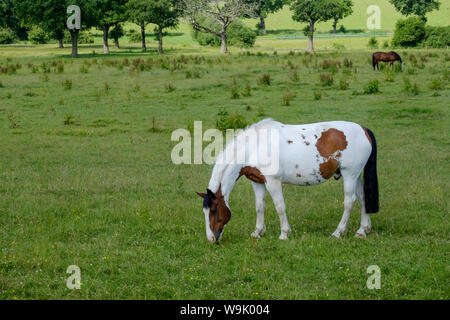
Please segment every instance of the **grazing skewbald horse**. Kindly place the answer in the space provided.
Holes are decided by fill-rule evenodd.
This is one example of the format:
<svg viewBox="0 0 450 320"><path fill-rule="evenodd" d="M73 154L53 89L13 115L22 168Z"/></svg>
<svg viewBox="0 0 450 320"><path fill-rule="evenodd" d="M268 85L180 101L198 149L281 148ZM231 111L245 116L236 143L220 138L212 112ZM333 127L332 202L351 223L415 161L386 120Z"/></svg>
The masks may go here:
<svg viewBox="0 0 450 320"><path fill-rule="evenodd" d="M265 119L240 132L217 157L208 188L206 193L197 193L203 200L207 239L211 242L217 242L221 239L224 227L232 217L228 202L230 194L239 177L246 176L251 182L255 193L257 218L255 231L251 235L258 238L264 234L265 189L267 189L273 200L281 222L281 234L279 239L287 239L291 230L286 215L286 209L282 191L282 183L307 186L323 183L333 176L338 180L342 175L344 182L344 213L338 226L332 235L338 238L345 234L348 220L355 201L359 201L361 209L361 225L355 236L364 238L371 228L371 221L368 213L378 213L378 185L376 167L377 150L375 136L370 130L352 122L337 121L300 125L288 125L269 119ZM278 134L278 168L276 173L272 172L268 173L264 166L257 163L227 163L223 161L224 154L257 154L262 147L260 142L244 146L236 144L240 135L244 134L249 130L276 130ZM364 183L361 177L364 170Z"/></svg>
<svg viewBox="0 0 450 320"><path fill-rule="evenodd" d="M379 62L390 62L392 68L395 61L399 61L401 63L402 69L404 65L400 56L400 55L395 52L392 51L387 53L383 52L375 52L372 57L373 69L377 68L379 72Z"/></svg>

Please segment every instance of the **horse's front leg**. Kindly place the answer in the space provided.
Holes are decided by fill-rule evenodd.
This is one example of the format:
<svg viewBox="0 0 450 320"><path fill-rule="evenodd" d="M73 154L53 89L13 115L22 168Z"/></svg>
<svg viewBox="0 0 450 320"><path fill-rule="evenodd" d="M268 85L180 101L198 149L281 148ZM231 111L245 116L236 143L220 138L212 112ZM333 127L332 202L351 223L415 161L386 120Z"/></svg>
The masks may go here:
<svg viewBox="0 0 450 320"><path fill-rule="evenodd" d="M264 222L265 201L265 197L266 189L264 184L254 183L256 182L251 182L254 190L255 196L255 204L257 216L256 221L256 227L255 231L250 235L256 238L260 238L265 232L266 230Z"/></svg>
<svg viewBox="0 0 450 320"><path fill-rule="evenodd" d="M287 219L286 212L286 207L284 202L284 198L282 192L282 184L280 180L274 179L268 179L266 183L266 187L270 194L274 202L275 207L277 212L279 216L281 228L281 233L279 239L282 240L288 239L288 235L290 234L291 230Z"/></svg>

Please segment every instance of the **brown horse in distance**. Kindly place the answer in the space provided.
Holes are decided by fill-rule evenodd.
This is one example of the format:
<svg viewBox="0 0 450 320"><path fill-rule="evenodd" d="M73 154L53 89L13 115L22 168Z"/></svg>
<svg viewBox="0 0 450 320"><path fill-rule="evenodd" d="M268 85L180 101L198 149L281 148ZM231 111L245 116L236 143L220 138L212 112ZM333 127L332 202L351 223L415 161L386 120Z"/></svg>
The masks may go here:
<svg viewBox="0 0 450 320"><path fill-rule="evenodd" d="M373 55L373 60L372 58L373 65L373 69L377 68L379 71L379 62L389 62L392 68L395 61L399 61L401 64L403 69L403 63L401 58L400 55L395 52L391 51L392 52L375 52Z"/></svg>

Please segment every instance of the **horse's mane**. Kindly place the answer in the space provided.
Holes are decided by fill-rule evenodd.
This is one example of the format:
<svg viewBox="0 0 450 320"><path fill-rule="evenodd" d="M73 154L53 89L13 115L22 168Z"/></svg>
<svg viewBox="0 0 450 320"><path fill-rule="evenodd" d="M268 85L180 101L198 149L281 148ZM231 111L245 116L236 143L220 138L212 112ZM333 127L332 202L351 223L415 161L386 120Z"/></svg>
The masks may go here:
<svg viewBox="0 0 450 320"><path fill-rule="evenodd" d="M394 55L398 58L400 59L400 62L402 60L399 54L394 51L389 52Z"/></svg>
<svg viewBox="0 0 450 320"><path fill-rule="evenodd" d="M218 182L222 180L222 177L227 168L229 164L225 162L226 157L230 157L234 159L234 155L238 152L240 146L238 144L236 149L236 143L241 136L246 135L249 130L257 130L271 123L276 124L278 122L270 118L266 118L248 126L244 129L239 131L233 138L217 156L215 165L213 171L212 176L215 176L216 180L214 186L210 185L210 189L214 192L219 188Z"/></svg>

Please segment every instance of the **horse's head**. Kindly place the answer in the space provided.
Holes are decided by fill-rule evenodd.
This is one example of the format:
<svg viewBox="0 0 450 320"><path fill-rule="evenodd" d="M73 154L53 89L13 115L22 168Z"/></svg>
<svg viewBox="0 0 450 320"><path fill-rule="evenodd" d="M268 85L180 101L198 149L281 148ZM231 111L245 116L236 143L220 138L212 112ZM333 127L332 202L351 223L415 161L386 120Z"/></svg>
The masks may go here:
<svg viewBox="0 0 450 320"><path fill-rule="evenodd" d="M209 241L217 243L220 239L223 233L224 226L227 224L231 217L231 212L228 207L226 203L220 187L216 193L214 193L211 190L207 189L207 193L196 193L203 198L203 210L205 215L206 231L207 237Z"/></svg>

